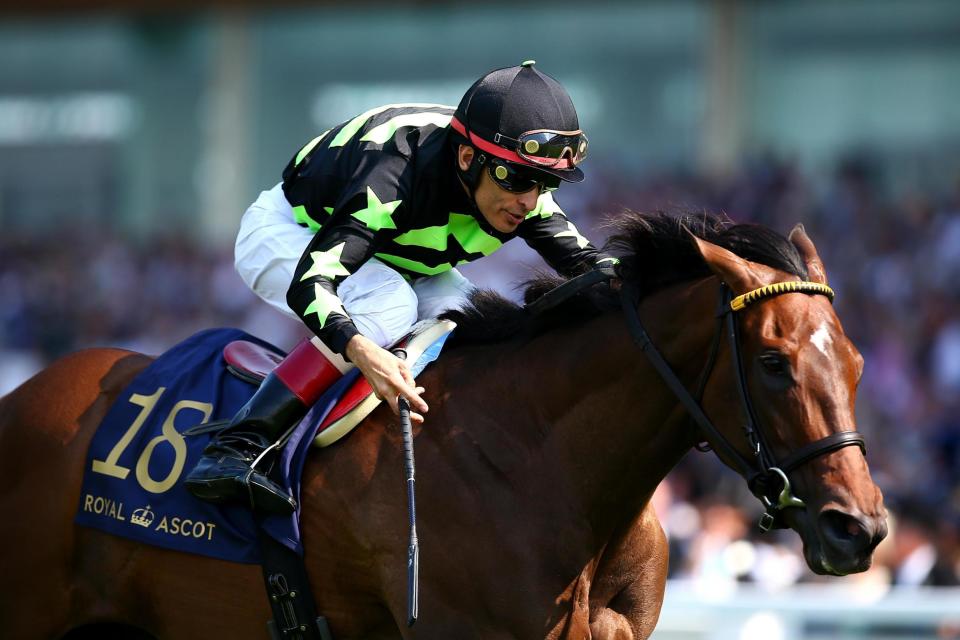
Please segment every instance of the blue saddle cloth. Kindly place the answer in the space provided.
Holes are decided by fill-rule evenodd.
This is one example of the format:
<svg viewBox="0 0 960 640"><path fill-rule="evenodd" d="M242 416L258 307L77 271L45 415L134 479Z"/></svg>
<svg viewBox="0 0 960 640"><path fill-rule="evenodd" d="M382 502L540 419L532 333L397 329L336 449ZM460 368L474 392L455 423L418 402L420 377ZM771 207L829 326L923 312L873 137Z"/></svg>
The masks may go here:
<svg viewBox="0 0 960 640"><path fill-rule="evenodd" d="M109 410L90 444L76 519L76 523L153 545L243 563L259 563L258 530L253 514L244 506L219 506L200 501L187 492L180 481L196 463L212 434L184 437L179 433L203 422L230 419L254 393L256 387L229 374L222 357L223 346L234 340L247 340L283 353L265 342L236 329L210 329L190 337L161 356L136 377ZM278 459L280 481L299 499L301 473L316 430L342 394L360 374L355 368L331 387L301 421ZM298 513L290 516L270 516L261 522L264 531L289 548L302 554ZM424 355L435 360L445 337ZM422 357L415 371L426 365Z"/></svg>

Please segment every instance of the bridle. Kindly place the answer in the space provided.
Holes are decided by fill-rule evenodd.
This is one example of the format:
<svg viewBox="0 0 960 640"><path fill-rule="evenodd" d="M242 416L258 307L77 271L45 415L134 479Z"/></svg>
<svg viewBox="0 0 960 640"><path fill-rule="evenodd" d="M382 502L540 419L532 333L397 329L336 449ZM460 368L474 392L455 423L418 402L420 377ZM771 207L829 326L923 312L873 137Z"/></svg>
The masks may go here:
<svg viewBox="0 0 960 640"><path fill-rule="evenodd" d="M765 286L736 297L725 283L720 284L720 301L716 315L718 325L706 365L701 373L696 396L691 394L656 348L639 317L640 291L634 283L623 281L620 288L620 299L630 333L671 391L675 394L708 441L735 469L745 479L750 490L764 505L765 511L759 522L760 529L765 532L772 528L786 528L782 510L789 508L803 508L806 504L794 494L788 477L789 473L807 462L848 446L858 446L865 455L865 439L856 431L840 431L801 446L779 461L770 447L752 403L744 368L736 313L752 304L787 293L801 293L826 296L832 301L835 293L827 285L808 281L788 281ZM724 332L729 342L744 421L743 430L752 455L744 456L722 433L704 413L700 402L708 380L715 364ZM591 285L616 278L613 268L602 268L587 273L562 284L526 307L530 313L538 314Z"/></svg>

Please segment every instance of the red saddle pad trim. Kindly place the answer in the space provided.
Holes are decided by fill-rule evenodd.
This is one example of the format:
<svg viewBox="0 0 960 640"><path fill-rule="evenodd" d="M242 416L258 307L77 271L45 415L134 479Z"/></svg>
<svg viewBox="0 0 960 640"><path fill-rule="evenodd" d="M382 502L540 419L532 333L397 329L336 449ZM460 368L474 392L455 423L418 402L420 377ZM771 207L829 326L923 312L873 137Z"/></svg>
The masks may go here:
<svg viewBox="0 0 960 640"><path fill-rule="evenodd" d="M372 388L364 376L360 375L339 400L335 407L333 408L318 428L317 433L320 433L328 427L348 414L373 392Z"/></svg>
<svg viewBox="0 0 960 640"><path fill-rule="evenodd" d="M372 387L363 375L360 375L343 395L318 428L317 435L348 414L373 393ZM408 334L394 345L391 349L405 348L412 338Z"/></svg>

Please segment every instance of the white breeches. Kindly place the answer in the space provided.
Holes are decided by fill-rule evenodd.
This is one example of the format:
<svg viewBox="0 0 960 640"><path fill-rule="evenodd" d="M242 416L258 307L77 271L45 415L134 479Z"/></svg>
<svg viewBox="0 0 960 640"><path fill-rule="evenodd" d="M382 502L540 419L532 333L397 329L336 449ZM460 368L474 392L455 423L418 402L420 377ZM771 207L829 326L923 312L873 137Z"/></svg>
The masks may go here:
<svg viewBox="0 0 960 640"><path fill-rule="evenodd" d="M360 333L384 348L402 338L417 320L435 317L444 311L457 308L464 304L474 285L455 269L435 276L426 276L407 282L397 271L375 258L371 258L354 273L343 280L338 287L337 294ZM296 223L292 210L279 184L270 190L262 192L242 218L235 249L235 266L242 279L257 295L278 310L292 317L297 317L287 304L286 295L298 263L314 233Z"/></svg>

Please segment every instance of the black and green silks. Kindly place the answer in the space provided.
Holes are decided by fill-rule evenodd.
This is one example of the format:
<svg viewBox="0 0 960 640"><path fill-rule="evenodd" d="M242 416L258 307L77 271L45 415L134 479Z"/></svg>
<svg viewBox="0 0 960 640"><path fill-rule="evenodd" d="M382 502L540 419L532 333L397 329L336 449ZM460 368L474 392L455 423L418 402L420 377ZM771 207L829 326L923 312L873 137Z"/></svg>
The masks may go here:
<svg viewBox="0 0 960 640"><path fill-rule="evenodd" d="M449 123L455 109L438 104L386 105L366 112L314 138L293 157L283 173L283 189L299 224L316 232L298 264L287 296L288 304L323 341L336 352L343 353L348 340L358 332L336 294L337 285L374 255L410 279L439 274L492 253L516 235L522 238L560 273L570 275L594 264L601 256L567 219L548 192L513 233L505 234L492 229L476 208L456 176L454 150L448 142Z"/></svg>

